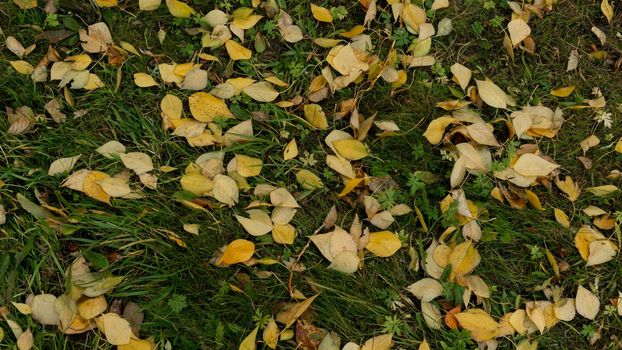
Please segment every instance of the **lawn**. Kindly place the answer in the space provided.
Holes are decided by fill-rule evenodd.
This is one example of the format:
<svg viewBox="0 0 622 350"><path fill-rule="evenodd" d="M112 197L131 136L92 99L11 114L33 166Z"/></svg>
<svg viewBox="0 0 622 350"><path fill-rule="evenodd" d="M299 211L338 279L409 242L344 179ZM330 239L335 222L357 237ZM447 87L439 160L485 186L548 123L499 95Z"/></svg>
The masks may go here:
<svg viewBox="0 0 622 350"><path fill-rule="evenodd" d="M277 349L343 350L434 349L622 349L621 177L622 157L622 13L618 2L575 0L509 2L505 0L316 1L298 0L137 1L7 0L0 3L0 315L0 349L271 349Z"/></svg>

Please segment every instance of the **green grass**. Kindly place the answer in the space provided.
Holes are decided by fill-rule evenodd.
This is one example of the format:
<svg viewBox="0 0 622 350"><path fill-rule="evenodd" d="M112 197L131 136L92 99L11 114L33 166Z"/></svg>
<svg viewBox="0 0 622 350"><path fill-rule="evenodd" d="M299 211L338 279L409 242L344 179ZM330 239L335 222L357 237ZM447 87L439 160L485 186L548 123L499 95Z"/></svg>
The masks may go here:
<svg viewBox="0 0 622 350"><path fill-rule="evenodd" d="M190 210L174 199L184 167L204 152L161 130L158 103L167 92L186 97L190 93L172 88L139 90L132 82L133 72L154 72L154 58L132 56L122 68L121 89L114 91L117 69L103 63L94 68L108 87L90 93L72 92L78 109L88 109L88 114L74 120L72 107L63 105L69 119L61 125L49 120L38 122L34 132L23 135L6 135L8 123L0 110L0 179L6 184L0 188L0 202L7 209L7 223L0 227L0 305L23 300L28 293L64 293L67 268L80 252L102 253L111 262L106 271L126 277L107 299L139 303L146 315L140 335L154 337L162 350L167 340L177 349L235 349L260 319L273 314L287 301L289 272L284 265L218 268L208 263L215 250L234 239L247 236L231 214L243 214L242 208L211 210L209 214ZM392 230L405 232L409 244L419 250L444 231L437 204L449 188L447 180L426 187L413 195L408 189L409 173L428 170L446 180L452 165L421 137L429 121L444 114L435 104L454 97L442 79L456 60L472 68L478 79L486 76L514 95L519 105L542 103L553 108L561 101L548 94L553 87L577 84L577 92L563 102L590 98L592 87L601 87L615 120L612 130L594 126L592 110L565 110L566 123L556 138L537 141L541 150L561 164L563 172L585 187L621 182L604 180L609 171L622 165L622 157L606 147L622 135L619 106L622 101L622 83L611 65L585 57L597 40L589 31L594 24L606 32L610 40L605 48L614 60L620 58L620 16L609 27L596 4L586 1L562 1L542 19L534 18L532 28L537 47L535 55L516 50L514 63L507 59L502 44L502 29L490 22L499 15L506 25L511 11L500 0L493 9L485 9L483 0L454 1L436 16L453 18L454 33L434 41L433 49L440 62L436 69L411 69L407 86L394 96L382 85L366 94L358 107L367 117L378 111L378 119L395 121L403 131L399 136L381 140L369 139L373 155L362 162L371 176L391 176L400 186L396 195L399 202L416 203L424 212L430 232L424 232L413 215L399 218ZM622 210L620 195L603 199L584 194L573 206L556 188L535 187L546 210L542 212L530 207L519 211L499 204L480 190L496 181L489 175L479 179L468 177L466 195L487 209L484 231L498 238L478 245L483 261L475 272L495 289L487 304L495 317L514 309L517 302L544 299L544 294L534 288L549 281L562 287L565 296L573 296L576 286L599 282L599 296L603 305L620 290L621 259L586 269L572 242L582 207L592 203L611 211ZM308 270L294 274L293 285L308 296L322 291L307 318L318 326L336 332L345 340L360 343L394 325L396 347L411 349L426 337L434 349L476 349L465 332L429 330L422 318L418 303L403 288L425 275L408 269L410 258L406 248L387 259L367 258L363 269L351 277L328 269L328 263L313 246L301 258ZM310 132L302 123L278 109L239 97L231 107L241 119L250 118L253 111L264 111L272 118L255 123L258 140L226 152L242 151L250 155L266 154L264 172L250 184L268 182L289 187L303 206L292 223L300 230L293 246L279 247L267 240L257 240L257 256L287 259L298 254L334 203L340 208L338 224L347 228L357 209L336 195L342 187L337 177L324 173L323 133ZM109 208L61 185L64 176L47 177L47 167L55 158L84 154L78 165L111 173L123 169L120 161L103 158L93 151L100 145L116 138L132 151L147 152L157 165L177 166L177 171L159 174L158 191L145 190L142 200L116 200ZM164 5L156 12L137 14L136 5L126 6L127 13L118 9L98 10L86 4L73 9L81 26L105 19L117 39L185 63L200 44L200 36L191 37L182 31L192 23L172 19ZM309 81L319 72L322 52L308 40L295 44L284 44L276 30L266 37L271 48L253 58L253 66L263 72L274 72L292 82L287 95L304 94ZM570 323L561 323L542 335L534 334L542 349L584 349L592 347L581 330L588 326L602 333L596 348L616 349L614 337L622 333L622 318L601 312L595 322L578 317ZM53 97L63 100L63 92L52 83L34 85L28 77L17 75L6 61L15 57L5 49L0 51L0 106L15 107L27 105L42 114L44 104ZM70 337L11 312L23 328L33 328L37 349L111 349L96 331ZM24 43L31 43L36 32L28 25L44 25L43 11L19 11L10 1L0 4L0 24L5 35L14 35ZM17 194L64 210L76 232L66 236L24 211L14 198ZM308 14L308 2L288 2L287 10L311 37L331 35L335 30L329 25L318 27ZM312 154L318 163L309 167L299 159L284 165L279 155L288 138L280 136L282 129L298 137L300 152ZM295 185L295 169L310 168L323 179L327 188L310 192ZM582 155L577 143L594 132L603 142L588 153L594 164L592 171L584 171L576 157ZM250 64L228 65L226 59L211 66L210 74L248 75L255 70ZM337 26L345 29L359 23L365 14L355 2L340 2L351 14ZM545 248L571 267L557 280L543 255ZM575 216L573 230L564 229L553 220L553 206ZM577 72L566 73L566 58L575 47L583 54ZM352 93L345 91L321 103L326 111ZM4 322L0 324L6 334L0 349L14 349L14 340ZM200 236L183 233L182 223L201 223ZM178 247L163 230L179 233L188 247ZM503 111L484 107L486 121L505 116ZM188 304L177 313L169 303L182 295ZM520 337L500 341L500 349L513 349ZM43 42L28 61L37 62L47 45ZM168 31L163 46L156 41L159 27ZM213 6L195 0L195 7L205 12ZM293 341L279 343L284 350L297 348ZM76 45L64 44L72 55L80 52ZM238 2L225 0L217 3L239 7ZM272 273L265 279L257 275L260 270ZM249 203L251 196L245 193L242 202ZM215 52L224 58L224 48ZM61 22L70 15L60 14ZM388 41L380 49L388 50Z"/></svg>

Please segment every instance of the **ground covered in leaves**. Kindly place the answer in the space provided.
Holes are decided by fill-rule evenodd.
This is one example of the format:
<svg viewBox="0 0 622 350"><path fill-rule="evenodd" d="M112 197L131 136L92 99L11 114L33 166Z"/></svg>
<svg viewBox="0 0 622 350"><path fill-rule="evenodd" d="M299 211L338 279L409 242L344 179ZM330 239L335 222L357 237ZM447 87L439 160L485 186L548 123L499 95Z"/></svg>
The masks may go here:
<svg viewBox="0 0 622 350"><path fill-rule="evenodd" d="M621 229L622 91L622 5L610 1L402 0L317 1L259 0L180 1L176 0L11 0L0 3L0 252L0 349L244 349L367 350L410 349L622 349Z"/></svg>

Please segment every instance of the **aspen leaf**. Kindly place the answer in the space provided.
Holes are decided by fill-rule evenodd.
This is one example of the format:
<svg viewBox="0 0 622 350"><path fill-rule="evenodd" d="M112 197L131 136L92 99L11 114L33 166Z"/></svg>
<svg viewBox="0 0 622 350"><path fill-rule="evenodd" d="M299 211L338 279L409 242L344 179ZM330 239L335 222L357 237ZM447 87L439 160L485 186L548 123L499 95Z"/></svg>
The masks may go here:
<svg viewBox="0 0 622 350"><path fill-rule="evenodd" d="M132 338L128 344L119 345L117 346L117 350L153 350L157 347L156 346L150 339L136 339Z"/></svg>
<svg viewBox="0 0 622 350"><path fill-rule="evenodd" d="M552 90L551 90L550 94L557 97L561 97L561 98L570 96L575 89L576 88L575 84L570 86L562 87Z"/></svg>
<svg viewBox="0 0 622 350"><path fill-rule="evenodd" d="M589 255L586 266L592 266L597 265L608 262L614 258L617 253L617 246L613 243L606 239L601 240L596 240L589 243Z"/></svg>
<svg viewBox="0 0 622 350"><path fill-rule="evenodd" d="M114 177L109 177L101 180L97 181L97 184L100 185L103 190L111 197L123 197L128 195L132 192L126 179Z"/></svg>
<svg viewBox="0 0 622 350"><path fill-rule="evenodd" d="M33 319L42 324L43 325L56 325L59 321L59 314L55 311L54 304L57 298L53 295L49 294L40 294L35 296L32 300L31 305L31 312Z"/></svg>
<svg viewBox="0 0 622 350"><path fill-rule="evenodd" d="M232 60L249 60L252 56L252 51L246 48L233 40L228 40L225 44L226 49L229 56Z"/></svg>
<svg viewBox="0 0 622 350"><path fill-rule="evenodd" d="M518 17L508 22L508 33L509 31L511 41L513 46L515 46L521 42L529 36L531 32L530 28L523 18Z"/></svg>
<svg viewBox="0 0 622 350"><path fill-rule="evenodd" d="M104 8L107 7L112 7L117 6L118 0L95 0L97 6Z"/></svg>
<svg viewBox="0 0 622 350"><path fill-rule="evenodd" d="M192 116L197 120L201 122L211 122L219 117L228 118L233 116L229 109L224 101L206 92L198 92L191 95L188 100Z"/></svg>
<svg viewBox="0 0 622 350"><path fill-rule="evenodd" d="M351 164L348 160L335 156L331 155L327 155L326 160L327 165L338 173L348 178L355 178L355 173L353 168Z"/></svg>
<svg viewBox="0 0 622 350"><path fill-rule="evenodd" d="M241 176L246 177L250 177L259 175L262 169L263 163L261 159L247 156L246 155L236 154L235 158L237 165L237 171Z"/></svg>
<svg viewBox="0 0 622 350"><path fill-rule="evenodd" d="M575 300L576 312L580 315L588 319L593 320L599 312L600 302L597 296L587 289L580 285L579 286L576 295Z"/></svg>
<svg viewBox="0 0 622 350"><path fill-rule="evenodd" d="M97 183L102 180L111 177L103 172L95 171L90 171L84 178L82 192L88 196L94 199L105 203L110 204L110 195L103 190L102 186Z"/></svg>
<svg viewBox="0 0 622 350"><path fill-rule="evenodd" d="M562 209L554 208L554 215L557 222L561 225L566 228L570 228L570 221L566 213L561 210Z"/></svg>
<svg viewBox="0 0 622 350"><path fill-rule="evenodd" d="M441 142L443 136L445 132L445 130L448 125L456 123L457 122L456 118L445 116L438 118L434 119L428 126L426 130L423 135L431 144L435 145Z"/></svg>
<svg viewBox="0 0 622 350"><path fill-rule="evenodd" d="M28 329L22 333L17 339L16 345L19 350L29 350L33 347L34 343L34 338L31 330L29 329Z"/></svg>
<svg viewBox="0 0 622 350"><path fill-rule="evenodd" d="M96 319L98 327L105 336L109 344L116 345L124 345L129 343L132 335L132 330L128 321L124 319L116 313L109 312L102 315Z"/></svg>
<svg viewBox="0 0 622 350"><path fill-rule="evenodd" d="M584 156L585 155L589 149L596 146L600 144L600 140L597 136L592 134L580 142L579 144L583 151Z"/></svg>
<svg viewBox="0 0 622 350"><path fill-rule="evenodd" d="M602 12L607 19L609 23L611 23L614 13L613 7L610 5L608 0L602 0L601 3L600 7Z"/></svg>
<svg viewBox="0 0 622 350"><path fill-rule="evenodd" d="M591 193L595 195L596 196L606 196L615 192L620 191L618 190L620 189L613 185L604 185L600 186L585 188L586 191Z"/></svg>
<svg viewBox="0 0 622 350"><path fill-rule="evenodd" d="M271 349L276 349L279 338L279 331L278 326L273 318L271 317L263 331L262 337L265 344Z"/></svg>
<svg viewBox="0 0 622 350"><path fill-rule="evenodd" d="M6 36L5 44L7 48L10 51L21 59L25 55L25 51L26 51L22 44L14 37L12 36L8 36L7 38Z"/></svg>
<svg viewBox="0 0 622 350"><path fill-rule="evenodd" d="M52 176L72 170L74 166L81 156L82 155L76 155L78 156L57 159L51 164L48 170L48 175Z"/></svg>
<svg viewBox="0 0 622 350"><path fill-rule="evenodd" d="M104 296L101 295L94 298L84 298L78 301L77 306L77 311L81 317L87 320L94 318L99 315L105 312L108 305Z"/></svg>
<svg viewBox="0 0 622 350"><path fill-rule="evenodd" d="M218 174L220 175L216 175L213 181L212 196L217 200L222 203L233 206L238 202L239 190L236 181L232 178L228 176Z"/></svg>
<svg viewBox="0 0 622 350"><path fill-rule="evenodd" d="M472 241L466 241L459 244L453 249L449 255L449 262L452 266L452 276L464 276L472 272L480 262L481 258Z"/></svg>
<svg viewBox="0 0 622 350"><path fill-rule="evenodd" d="M317 294L301 302L291 305L285 310L280 311L276 316L276 321L285 325L284 328L288 328L295 323L298 318L309 308L312 303L320 294Z"/></svg>
<svg viewBox="0 0 622 350"><path fill-rule="evenodd" d="M360 350L390 350L392 346L392 334L382 334L380 335L369 339L361 346Z"/></svg>
<svg viewBox="0 0 622 350"><path fill-rule="evenodd" d="M310 5L312 14L315 19L321 22L323 22L332 23L333 19L333 16L332 16L330 11L326 8L318 6L312 3Z"/></svg>
<svg viewBox="0 0 622 350"><path fill-rule="evenodd" d="M242 92L249 96L256 101L263 102L272 102L278 97L279 93L273 86L273 85L266 81L254 83L242 89Z"/></svg>
<svg viewBox="0 0 622 350"><path fill-rule="evenodd" d="M11 65L18 73L26 75L29 75L33 73L35 69L29 62L21 60L16 60L18 61L8 61Z"/></svg>
<svg viewBox="0 0 622 350"><path fill-rule="evenodd" d="M374 232L369 234L369 240L365 247L365 248L375 255L381 257L389 257L396 253L401 247L401 241L397 235L389 231L382 231L378 232Z"/></svg>
<svg viewBox="0 0 622 350"><path fill-rule="evenodd" d="M453 80L460 86L463 91L465 91L471 79L472 73L470 69L458 63L454 63L450 68L451 72L453 75L452 81Z"/></svg>
<svg viewBox="0 0 622 350"><path fill-rule="evenodd" d="M304 115L306 120L314 127L321 130L325 130L328 128L328 124L326 116L320 105L316 104L308 104L304 106Z"/></svg>
<svg viewBox="0 0 622 350"><path fill-rule="evenodd" d="M336 150L339 155L346 159L351 160L358 160L363 158L368 155L368 150L366 146L360 141L352 139L347 140L339 140L332 142L332 144Z"/></svg>
<svg viewBox="0 0 622 350"><path fill-rule="evenodd" d="M272 237L276 243L285 244L293 244L296 236L296 232L294 226L287 224L274 224L272 231Z"/></svg>
<svg viewBox="0 0 622 350"><path fill-rule="evenodd" d="M219 263L225 265L231 265L244 262L250 259L254 253L255 249L254 243L243 239L237 239L228 244L225 248L222 255L219 260Z"/></svg>
<svg viewBox="0 0 622 350"><path fill-rule="evenodd" d="M185 3L177 0L166 0L166 4L171 15L175 17L187 18L191 16L196 13L195 10Z"/></svg>
<svg viewBox="0 0 622 350"><path fill-rule="evenodd" d="M505 109L507 106L508 97L504 91L500 88L493 82L488 79L483 81L481 80L475 80L477 85L477 89L480 96L483 101L488 105L492 107L497 108Z"/></svg>
<svg viewBox="0 0 622 350"><path fill-rule="evenodd" d="M191 174L186 174L181 177L180 183L183 189L192 193L199 196L204 195L212 191L214 186L214 182L210 179L206 177L199 173L195 173Z"/></svg>
<svg viewBox="0 0 622 350"><path fill-rule="evenodd" d="M13 0L13 4L14 2L19 8L23 10L35 8L37 7L37 0ZM31 336L32 338L32 333Z"/></svg>
<svg viewBox="0 0 622 350"><path fill-rule="evenodd" d="M330 268L344 273L351 274L357 271L360 263L360 259L356 252L350 251L342 251L334 256L330 266L328 267Z"/></svg>
<svg viewBox="0 0 622 350"><path fill-rule="evenodd" d="M296 179L299 184L304 188L308 190L312 190L321 188L324 186L320 178L312 172L306 169L300 169L296 174Z"/></svg>
<svg viewBox="0 0 622 350"><path fill-rule="evenodd" d="M432 329L438 330L442 329L442 317L440 311L437 306L431 303L422 301L421 304L421 310L424 320L428 326Z"/></svg>
<svg viewBox="0 0 622 350"><path fill-rule="evenodd" d="M298 208L300 207L295 199L287 189L283 188L279 188L269 193L270 197L271 203L275 206L290 208Z"/></svg>
<svg viewBox="0 0 622 350"><path fill-rule="evenodd" d="M548 161L543 158L531 153L525 153L519 157L513 167L514 170L521 175L526 176L546 176L559 167L559 165L552 163Z"/></svg>
<svg viewBox="0 0 622 350"><path fill-rule="evenodd" d="M558 178L556 178L555 183L560 190L565 193L567 197L571 202L575 202L578 198L581 192L581 190L578 184L574 182L570 176L566 176L563 182Z"/></svg>
<svg viewBox="0 0 622 350"><path fill-rule="evenodd" d="M483 310L479 309L470 309L468 310L454 315L462 328L468 330L475 341L480 342L486 341L492 339L497 336L499 324L487 313Z"/></svg>
<svg viewBox="0 0 622 350"><path fill-rule="evenodd" d="M250 217L251 218L246 218L235 214L235 217L248 233L254 236L261 236L267 234L273 230L273 226L269 215L261 210L257 209L252 209L247 211Z"/></svg>
<svg viewBox="0 0 622 350"><path fill-rule="evenodd" d="M284 150L283 155L284 160L289 160L295 158L298 154L298 148L297 144L296 139L292 139L286 146Z"/></svg>
<svg viewBox="0 0 622 350"><path fill-rule="evenodd" d="M161 4L161 0L139 0L139 9L143 11L153 11L157 9Z"/></svg>
<svg viewBox="0 0 622 350"><path fill-rule="evenodd" d="M436 279L430 278L424 278L406 287L406 289L417 297L421 301L429 302L438 297L443 295L444 291L442 285Z"/></svg>
<svg viewBox="0 0 622 350"><path fill-rule="evenodd" d="M251 333L246 336L242 342L239 347L239 350L255 350L256 348L256 339L259 328L259 326L257 326Z"/></svg>
<svg viewBox="0 0 622 350"><path fill-rule="evenodd" d="M140 152L131 152L129 153L120 153L118 154L124 165L127 168L134 171L137 174L142 174L153 170L153 163L151 159L147 154Z"/></svg>

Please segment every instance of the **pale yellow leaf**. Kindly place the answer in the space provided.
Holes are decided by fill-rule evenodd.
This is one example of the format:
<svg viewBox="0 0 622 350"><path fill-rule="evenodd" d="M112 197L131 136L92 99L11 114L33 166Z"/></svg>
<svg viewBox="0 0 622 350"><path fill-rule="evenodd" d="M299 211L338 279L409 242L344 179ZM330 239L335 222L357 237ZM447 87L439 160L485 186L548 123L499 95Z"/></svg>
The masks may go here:
<svg viewBox="0 0 622 350"><path fill-rule="evenodd" d="M547 176L560 165L552 163L548 161L543 158L531 153L525 153L519 157L513 167L514 170L521 175L526 176Z"/></svg>
<svg viewBox="0 0 622 350"><path fill-rule="evenodd" d="M369 154L368 150L365 144L360 141L352 139L346 140L339 140L332 142L332 144L339 155L346 159L351 160L357 160L361 159L365 157Z"/></svg>
<svg viewBox="0 0 622 350"><path fill-rule="evenodd" d="M508 97L505 92L489 79L483 80L476 80L477 88L479 95L484 102L491 107L505 109L507 106Z"/></svg>
<svg viewBox="0 0 622 350"><path fill-rule="evenodd" d="M406 287L406 289L417 297L421 301L429 302L438 297L443 295L444 290L441 284L436 279L430 278L424 278Z"/></svg>
<svg viewBox="0 0 622 350"><path fill-rule="evenodd" d="M369 339L361 346L360 350L390 350L392 346L392 334L382 334L380 335Z"/></svg>
<svg viewBox="0 0 622 350"><path fill-rule="evenodd" d="M602 185L600 186L585 188L586 191L591 193L595 195L596 196L605 196L613 193L619 191L619 188L613 185Z"/></svg>
<svg viewBox="0 0 622 350"><path fill-rule="evenodd" d="M78 156L57 159L51 164L48 170L48 175L52 176L72 170L74 166L81 156L82 155L76 155Z"/></svg>
<svg viewBox="0 0 622 350"><path fill-rule="evenodd" d="M508 22L508 29L510 36L511 41L513 46L515 46L521 42L529 36L531 32L531 28L529 26L522 17L518 17Z"/></svg>
<svg viewBox="0 0 622 350"><path fill-rule="evenodd" d="M237 166L237 171L241 176L246 177L251 177L259 175L262 169L263 163L261 159L244 155L239 154L235 154L235 158Z"/></svg>
<svg viewBox="0 0 622 350"><path fill-rule="evenodd" d="M102 315L96 319L98 327L105 336L109 344L116 345L123 345L129 343L132 335L132 330L129 322L116 313L109 312Z"/></svg>
<svg viewBox="0 0 622 350"><path fill-rule="evenodd" d="M118 0L95 0L96 5L103 8L108 7L112 7L117 6Z"/></svg>
<svg viewBox="0 0 622 350"><path fill-rule="evenodd" d="M451 72L453 75L452 81L453 80L460 86L463 91L465 91L471 79L472 73L470 69L466 67L459 63L454 63L450 68Z"/></svg>
<svg viewBox="0 0 622 350"><path fill-rule="evenodd" d="M600 306L600 302L597 296L595 295L589 290L585 288L581 285L579 285L575 299L576 312L580 315L588 319L593 320L597 315L599 311Z"/></svg>
<svg viewBox="0 0 622 350"><path fill-rule="evenodd" d="M561 225L566 228L570 228L570 221L566 213L561 210L562 209L554 208L554 215L557 222Z"/></svg>
<svg viewBox="0 0 622 350"><path fill-rule="evenodd" d="M272 102L278 97L279 93L273 86L273 85L266 81L254 83L242 89L242 92L251 97L253 100L261 102Z"/></svg>
<svg viewBox="0 0 622 350"><path fill-rule="evenodd" d="M29 62L22 60L18 60L16 61L9 61L10 65L20 74L29 75L33 73L35 69Z"/></svg>
<svg viewBox="0 0 622 350"><path fill-rule="evenodd" d="M236 181L232 178L228 176L218 174L220 175L216 175L213 182L212 195L215 199L222 203L233 206L238 202L239 190Z"/></svg>
<svg viewBox="0 0 622 350"><path fill-rule="evenodd" d="M610 4L608 0L602 0L601 3L600 7L602 12L605 16L607 19L610 24L613 18L614 12L614 11L613 7Z"/></svg>
<svg viewBox="0 0 622 350"><path fill-rule="evenodd" d="M292 305L288 305L289 307L284 310L281 310L276 316L276 321L285 325L284 328L288 328L293 325L300 316L309 308L312 303L320 294L317 294L301 302Z"/></svg>
<svg viewBox="0 0 622 350"><path fill-rule="evenodd" d="M321 130L326 130L328 127L328 122L325 114L320 105L316 104L308 104L304 106L304 115L306 120L314 127Z"/></svg>
<svg viewBox="0 0 622 350"><path fill-rule="evenodd" d="M284 150L283 155L284 160L289 160L295 158L298 154L298 148L297 143L295 138L294 138L287 144Z"/></svg>
<svg viewBox="0 0 622 350"><path fill-rule="evenodd" d="M255 350L256 348L256 339L259 328L259 326L257 326L251 333L246 336L240 345L238 349L239 350Z"/></svg>
<svg viewBox="0 0 622 350"><path fill-rule="evenodd" d="M278 326L275 321L274 318L270 318L265 328L264 328L262 337L265 344L271 349L276 349L279 338L279 331Z"/></svg>
<svg viewBox="0 0 622 350"><path fill-rule="evenodd" d="M161 4L161 0L139 0L139 9L143 11L153 11L157 9Z"/></svg>

